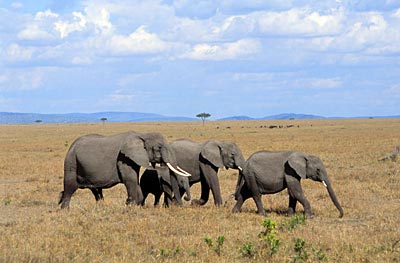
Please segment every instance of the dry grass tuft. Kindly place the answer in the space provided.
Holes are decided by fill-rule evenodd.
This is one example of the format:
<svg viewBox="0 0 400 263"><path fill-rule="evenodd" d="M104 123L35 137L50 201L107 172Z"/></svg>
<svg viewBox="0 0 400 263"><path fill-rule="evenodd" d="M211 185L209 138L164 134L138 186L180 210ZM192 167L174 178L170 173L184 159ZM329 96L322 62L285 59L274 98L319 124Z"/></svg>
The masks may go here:
<svg viewBox="0 0 400 263"><path fill-rule="evenodd" d="M396 119L369 119L365 120L259 121L207 122L204 128L200 123L124 123L45 125L0 125L0 262L57 262L61 261L90 262L265 262L400 262L400 161L378 162L379 158L388 154L400 143L400 121ZM252 200L246 201L241 214L232 214L231 210L235 202L231 196L234 190L237 174L235 170L221 171L219 176L225 205L219 208L213 207L213 200L203 207L193 207L186 203L184 207L152 208L152 198L148 199L145 207L125 207L126 192L122 184L104 191L106 201L96 204L89 190L78 190L72 199L70 211L62 211L58 208L57 203L63 180L63 160L70 144L79 136L90 133L114 134L129 130L143 132L158 131L164 134L169 141L180 138L190 138L196 141L214 139L237 142L246 157L258 150L298 150L320 156L326 166L337 195L344 209L345 215L341 220L324 187L307 179L302 182L307 197L312 205L315 217L292 229L278 228L274 238L281 241L275 253L271 253L271 244L257 236L266 229L260 223L265 219L255 213L255 206ZM262 197L270 219L283 226L288 219L285 215L288 199L286 191L278 194ZM220 236L224 237L220 251L216 254L216 240ZM290 128L274 129L264 128L272 125L286 126L290 124L295 126ZM199 197L200 187L196 185L192 189L193 197ZM213 247L206 245L205 238L213 240Z"/></svg>

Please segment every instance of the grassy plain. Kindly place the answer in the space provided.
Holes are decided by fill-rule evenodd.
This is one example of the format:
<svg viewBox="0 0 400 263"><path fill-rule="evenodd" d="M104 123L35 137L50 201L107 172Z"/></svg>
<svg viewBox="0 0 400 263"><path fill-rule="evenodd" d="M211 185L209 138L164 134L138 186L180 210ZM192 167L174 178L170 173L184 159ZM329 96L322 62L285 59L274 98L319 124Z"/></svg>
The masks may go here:
<svg viewBox="0 0 400 263"><path fill-rule="evenodd" d="M200 122L156 123L112 123L47 125L0 125L0 262L227 262L400 262L400 160L379 162L378 159L390 153L400 142L400 119L361 119L357 120L267 121L238 121L226 122L210 121L203 127ZM244 205L242 213L232 215L231 210L235 202L231 196L234 190L237 174L236 170L224 170L218 173L225 206L218 208L214 207L212 198L204 207L194 207L186 202L184 207L153 208L151 197L144 208L125 206L126 192L122 184L104 191L105 201L97 205L89 190L78 190L72 198L70 210L61 211L56 204L63 185L63 160L70 144L79 136L90 133L114 134L128 130L143 132L158 131L164 134L169 141L180 138L190 138L196 141L204 141L210 138L236 142L246 157L258 150L296 150L319 155L326 166L338 198L344 208L344 216L341 220L323 185L304 179L301 184L316 216L292 230L285 228L278 229L275 236L280 242L275 253L271 253L270 242L257 236L265 229L261 224L265 217L255 214L254 200L248 199ZM288 219L284 214L288 203L287 191L263 197L264 205L268 211L268 217L282 226ZM199 197L200 187L194 184L192 192L194 198ZM286 128L268 129L268 125L281 125ZM217 236L224 236L223 244L217 245ZM212 247L205 242L206 237L213 241ZM295 248L296 239L305 242ZM300 205L297 213L304 211Z"/></svg>

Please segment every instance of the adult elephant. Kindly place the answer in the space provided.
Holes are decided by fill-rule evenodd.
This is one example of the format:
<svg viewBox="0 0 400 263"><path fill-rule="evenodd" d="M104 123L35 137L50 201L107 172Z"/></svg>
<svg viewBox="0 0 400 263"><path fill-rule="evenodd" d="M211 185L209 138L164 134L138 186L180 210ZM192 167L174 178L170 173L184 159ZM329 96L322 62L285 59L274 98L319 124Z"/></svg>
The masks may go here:
<svg viewBox="0 0 400 263"><path fill-rule="evenodd" d="M142 206L144 205L147 197L150 193L154 195L154 206L158 205L161 195L164 194L164 206L168 207L172 204L173 196L173 187L172 183L171 176L176 176L179 189L182 193L186 193L185 200L188 201L190 200L190 188L189 181L187 176L176 175L172 172L170 172L168 168L164 166L151 169L147 169L143 174L140 179L140 184L143 195ZM179 199L178 205L182 205L182 201Z"/></svg>
<svg viewBox="0 0 400 263"><path fill-rule="evenodd" d="M215 205L222 205L222 200L219 182L217 175L219 168L225 167L226 169L231 168L240 170L244 164L245 160L239 147L234 143L211 140L204 142L195 142L188 139L180 139L169 143L176 156L178 166L182 167L186 171L192 175L189 179L189 184L192 185L199 182L201 183L201 196L199 200L193 200L192 202L196 204L202 205L206 204L209 198L210 188L213 195ZM180 195L175 198L180 199Z"/></svg>
<svg viewBox="0 0 400 263"><path fill-rule="evenodd" d="M174 172L183 176L191 176L177 167L175 156L164 137L159 133L145 133L128 132L111 136L104 136L96 134L87 135L80 137L74 141L67 153L64 164L64 189L61 193L61 197L59 203L62 209L69 207L71 197L78 188L90 188L97 200L102 198L101 188L109 188L119 183L123 183L126 188L128 197L126 201L127 204L134 203L139 205L144 197L140 188L138 178L140 167L149 167L149 163L153 163L153 167L157 163L164 164Z"/></svg>
<svg viewBox="0 0 400 263"><path fill-rule="evenodd" d="M318 182L322 182L327 189L331 199L339 212L339 217L343 217L343 210L336 196L332 187L325 168L319 157L299 152L291 151L276 152L260 151L251 155L246 162L239 176L237 188L235 194L236 203L232 211L239 212L245 200L252 197L256 204L258 213L265 215L265 211L262 204L261 195L266 194L273 194L281 191L287 188L289 195L289 205L288 214L291 215L295 213L296 205L298 200L303 205L306 216L311 217L312 213L310 204L304 195L300 182L303 179L308 178Z"/></svg>

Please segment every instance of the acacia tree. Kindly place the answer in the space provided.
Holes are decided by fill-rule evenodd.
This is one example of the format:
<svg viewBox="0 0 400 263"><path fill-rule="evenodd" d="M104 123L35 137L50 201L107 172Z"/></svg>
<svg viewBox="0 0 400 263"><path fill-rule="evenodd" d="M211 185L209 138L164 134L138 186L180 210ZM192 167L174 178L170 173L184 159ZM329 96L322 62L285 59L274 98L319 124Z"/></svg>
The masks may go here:
<svg viewBox="0 0 400 263"><path fill-rule="evenodd" d="M206 119L207 118L211 117L211 114L203 112L204 113L200 113L196 115L196 117L201 118L201 119L203 123L203 127Z"/></svg>
<svg viewBox="0 0 400 263"><path fill-rule="evenodd" d="M103 117L100 119L103 123L103 126L106 120L107 122L107 118Z"/></svg>

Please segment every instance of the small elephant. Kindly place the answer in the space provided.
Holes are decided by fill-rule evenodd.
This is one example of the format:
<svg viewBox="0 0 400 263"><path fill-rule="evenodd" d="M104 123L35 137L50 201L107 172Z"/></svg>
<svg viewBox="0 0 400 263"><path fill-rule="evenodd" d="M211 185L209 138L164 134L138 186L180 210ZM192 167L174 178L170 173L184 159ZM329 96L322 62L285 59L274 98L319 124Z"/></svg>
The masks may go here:
<svg viewBox="0 0 400 263"><path fill-rule="evenodd" d="M109 188L119 183L123 183L126 188L128 196L126 203L128 204L133 203L138 204L142 203L143 195L139 185L139 178L138 178L140 167L149 167L149 163L154 165L157 163L165 165L174 172L182 176L191 176L189 174L177 166L175 156L164 136L159 133L144 133L128 132L111 136L104 136L96 134L91 134L80 137L74 141L67 153L64 163L64 189L61 193L61 197L59 203L62 209L69 207L71 197L78 188L89 188L97 200L103 199L102 188Z"/></svg>
<svg viewBox="0 0 400 263"><path fill-rule="evenodd" d="M339 212L339 217L343 217L343 210L335 194L322 161L316 156L294 151L273 152L265 151L259 151L251 155L248 159L239 175L235 196L236 202L232 212L240 212L242 206L245 200L252 197L256 204L258 213L265 215L265 211L262 204L261 195L266 194L273 194L281 191L287 188L289 195L289 205L288 214L291 215L295 213L296 205L298 200L303 205L306 216L311 217L312 213L310 204L304 195L300 182L301 179L309 178L315 181L322 182L327 189L331 199Z"/></svg>
<svg viewBox="0 0 400 263"><path fill-rule="evenodd" d="M145 201L149 193L153 194L155 198L154 202L154 206L158 205L161 196L164 192L164 206L169 207L172 202L173 196L173 190L171 182L171 177L169 169L166 167L158 167L154 169L147 169L143 174L140 179L140 184L143 194L142 207L145 203ZM179 188L183 193L186 192L185 200L188 201L190 200L190 189L188 177L178 175L177 180ZM181 205L180 203L177 204Z"/></svg>
<svg viewBox="0 0 400 263"><path fill-rule="evenodd" d="M231 168L240 170L244 164L245 160L240 149L236 144L228 142L222 142L214 140L210 140L205 142L196 142L186 139L180 139L169 143L176 156L178 166L182 167L186 171L192 175L189 179L190 186L201 181L201 196L200 200L192 200L196 204L203 205L207 203L209 196L210 188L214 198L214 203L218 206L223 204L222 200L219 182L217 175L219 168L225 167L226 169ZM180 199L180 195L175 198Z"/></svg>

